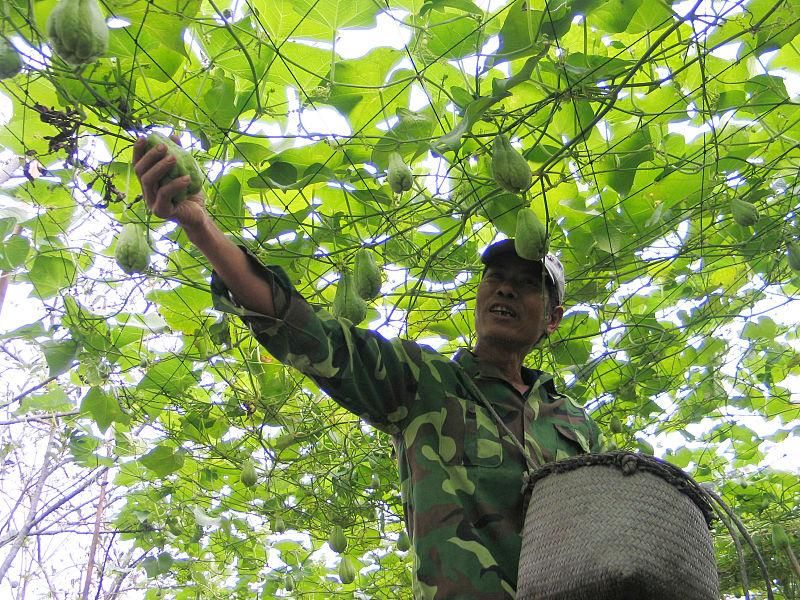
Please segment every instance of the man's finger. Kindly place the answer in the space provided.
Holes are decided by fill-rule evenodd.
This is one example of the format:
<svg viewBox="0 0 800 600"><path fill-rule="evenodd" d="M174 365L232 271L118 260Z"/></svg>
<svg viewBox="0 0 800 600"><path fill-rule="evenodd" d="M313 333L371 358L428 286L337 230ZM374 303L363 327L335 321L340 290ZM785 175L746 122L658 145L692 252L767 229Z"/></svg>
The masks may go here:
<svg viewBox="0 0 800 600"><path fill-rule="evenodd" d="M160 187L156 193L155 200L151 207L152 213L161 218L168 219L174 215L176 207L173 200L178 194L186 189L189 185L190 181L190 177L180 177Z"/></svg>
<svg viewBox="0 0 800 600"><path fill-rule="evenodd" d="M144 153L139 160L134 163L134 170L140 180L144 181L144 177L150 173L154 168L165 169L169 170L174 162L174 157L169 156L164 145L161 144ZM172 158L172 163L167 168L165 161ZM158 163L165 163L160 165Z"/></svg>
<svg viewBox="0 0 800 600"><path fill-rule="evenodd" d="M142 158L146 152L146 139L143 137L138 137L135 141L133 145L133 163L135 164Z"/></svg>
<svg viewBox="0 0 800 600"><path fill-rule="evenodd" d="M176 163L175 157L170 155L164 156L159 159L158 155L156 156L157 162L151 163L152 158L149 151L145 156L136 166L137 172L143 188L153 188L157 187L164 177L172 170Z"/></svg>

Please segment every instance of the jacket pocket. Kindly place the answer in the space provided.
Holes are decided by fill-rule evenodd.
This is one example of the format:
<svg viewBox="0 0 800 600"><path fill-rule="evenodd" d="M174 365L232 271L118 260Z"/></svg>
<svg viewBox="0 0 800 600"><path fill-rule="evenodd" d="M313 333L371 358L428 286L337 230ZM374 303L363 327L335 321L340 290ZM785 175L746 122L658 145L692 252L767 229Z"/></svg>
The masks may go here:
<svg viewBox="0 0 800 600"><path fill-rule="evenodd" d="M503 451L497 424L487 410L468 399L446 392L443 404L441 426L439 433L438 454L442 463L448 466L481 467L497 467L503 463Z"/></svg>
<svg viewBox="0 0 800 600"><path fill-rule="evenodd" d="M558 460L579 454L590 452L590 447L587 428L578 425L573 427L557 424L553 424L558 434L558 444L555 459Z"/></svg>
<svg viewBox="0 0 800 600"><path fill-rule="evenodd" d="M465 423L464 462L465 466L494 467L500 466L503 461L503 450L498 425L491 414L484 408L469 401L466 407L465 416Z"/></svg>

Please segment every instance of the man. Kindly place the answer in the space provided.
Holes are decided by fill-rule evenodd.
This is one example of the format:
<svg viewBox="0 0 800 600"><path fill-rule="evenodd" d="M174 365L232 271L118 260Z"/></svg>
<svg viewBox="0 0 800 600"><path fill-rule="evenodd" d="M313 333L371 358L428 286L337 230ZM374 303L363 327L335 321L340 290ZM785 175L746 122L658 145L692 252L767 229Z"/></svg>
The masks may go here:
<svg viewBox="0 0 800 600"><path fill-rule="evenodd" d="M509 239L490 246L481 257L486 267L477 293L476 324L477 343L472 351L460 350L452 360L412 341L389 340L311 307L293 288L280 268L267 268L226 238L206 214L201 193L173 206L171 199L188 185L188 177L158 185L174 163L161 146L146 152L142 139L135 146L134 161L148 207L157 216L176 221L216 270L211 285L217 307L240 314L258 339L278 360L295 367L311 378L338 403L392 436L397 451L406 524L413 546L414 598L507 599L515 595L524 511L522 480L528 464L538 465L582 452L598 451L598 430L580 407L556 391L550 375L523 367L524 358L541 339L556 330L563 316L564 276L560 262L551 255L542 262L530 262L517 256Z"/></svg>

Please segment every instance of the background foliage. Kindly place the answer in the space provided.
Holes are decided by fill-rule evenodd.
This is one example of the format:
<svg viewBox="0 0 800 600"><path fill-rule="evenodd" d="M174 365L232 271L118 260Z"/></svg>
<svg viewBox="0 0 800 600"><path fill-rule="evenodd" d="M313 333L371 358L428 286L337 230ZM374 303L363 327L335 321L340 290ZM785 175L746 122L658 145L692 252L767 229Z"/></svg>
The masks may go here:
<svg viewBox="0 0 800 600"><path fill-rule="evenodd" d="M764 0L672 4L639 0L523 0L491 3L466 0L203 0L102 0L112 31L108 55L77 71L52 56L42 31L55 0L4 0L1 32L24 56L24 72L0 83L0 183L0 268L17 304L25 309L1 335L4 390L0 439L3 514L0 536L3 597L271 598L275 596L393 598L408 597L408 556L394 545L403 525L390 443L260 350L240 324L211 309L208 265L177 228L148 217L130 166L132 141L150 126L178 133L206 168L210 212L228 234L270 263L282 265L312 303L330 305L338 275L360 246L373 248L387 275L383 296L370 306L371 327L436 344L445 354L471 341L479 251L499 234L512 235L516 212L528 202L549 225L553 246L568 270L568 313L557 337L528 361L555 373L569 393L585 402L613 445L655 451L718 489L747 525L771 567L776 598L796 598L800 584L787 555L772 548L770 527L779 522L798 546L798 474L770 467L797 432L800 361L796 327L798 276L786 263L787 242L798 240L800 1ZM489 148L496 132L508 133L535 171L534 185L524 198L500 191L489 174ZM145 222L157 256L146 275L127 277L113 261L115 235L125 222ZM361 572L354 583L341 584L325 540L335 524L343 527ZM415 172L413 190L393 196L385 180L388 153L398 151ZM726 594L742 590L733 542L721 530L716 543ZM761 218L753 228L733 223L729 203L734 196L755 203ZM247 458L255 462L260 483L251 490L238 481ZM749 554L750 585L765 596ZM622 421L622 433L609 431L613 416Z"/></svg>

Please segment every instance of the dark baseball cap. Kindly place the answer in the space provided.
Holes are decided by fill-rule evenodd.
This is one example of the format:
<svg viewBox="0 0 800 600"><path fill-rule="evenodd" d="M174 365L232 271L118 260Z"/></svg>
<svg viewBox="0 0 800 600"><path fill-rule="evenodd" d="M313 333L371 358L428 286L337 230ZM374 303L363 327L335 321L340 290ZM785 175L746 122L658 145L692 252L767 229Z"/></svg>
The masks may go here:
<svg viewBox="0 0 800 600"><path fill-rule="evenodd" d="M563 303L565 296L565 277L563 265L556 256L551 253L547 253L540 263L543 265L548 276L549 282L554 285L559 305ZM481 260L484 265L488 266L496 261L501 257L508 254L517 255L513 239L508 238L494 243L487 247L481 255Z"/></svg>

